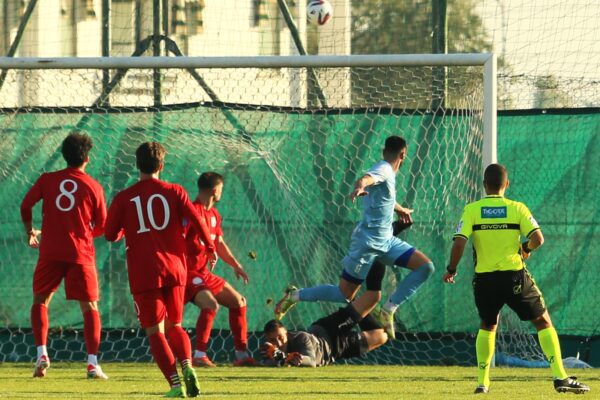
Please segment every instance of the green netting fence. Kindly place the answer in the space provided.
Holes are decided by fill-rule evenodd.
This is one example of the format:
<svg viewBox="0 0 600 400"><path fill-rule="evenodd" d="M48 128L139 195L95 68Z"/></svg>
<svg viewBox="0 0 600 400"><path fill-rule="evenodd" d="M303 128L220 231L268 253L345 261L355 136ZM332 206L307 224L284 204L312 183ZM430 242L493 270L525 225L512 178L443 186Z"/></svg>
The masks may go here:
<svg viewBox="0 0 600 400"><path fill-rule="evenodd" d="M250 274L251 285L241 286L221 261L216 269L248 298L249 331L258 331L273 314L269 299L276 299L289 281L303 286L336 281L351 230L360 216L359 207L350 205L347 196L355 179L379 158L384 138L404 130L420 134L408 135L409 159L398 178L398 200L414 208L415 225L403 237L430 256L438 268L435 274L399 314L402 329L415 333L476 333L478 321L470 289L472 266L468 253L463 259L459 283L451 287L441 283L454 226L466 200L480 195L481 167L477 152L471 158L468 129L453 127L456 116L398 115L375 112L358 113L337 111L315 114L257 110L232 110L246 130L245 135L226 127L221 109L200 106L179 110L90 114L83 131L93 136L94 148L87 172L105 187L108 203L116 192L136 181L134 150L142 141L160 140L169 151L163 179L182 184L193 198L197 176L201 171L214 170L225 174L226 186L219 208L223 216L225 237ZM600 271L599 231L600 114L563 113L559 114L501 115L498 120L498 159L509 168L511 185L506 196L527 203L540 224L547 240L543 248L532 256L528 265L542 290L559 333L586 337L599 334L600 311L595 300ZM82 114L32 112L0 115L0 327L14 330L30 328L31 279L38 254L26 246L18 207L25 193L42 172L64 168L59 149L61 141L79 122ZM104 328L138 328L128 288L123 244L110 245L100 238L96 242L101 295L100 306ZM79 306L65 302L62 287L54 298L50 309L51 327L82 328ZM302 303L289 317L293 326L306 326L334 306ZM429 158L420 159L410 141L427 141ZM389 270L385 289L389 291L404 272ZM188 305L184 325L193 328L198 310ZM218 329L228 329L226 312L220 312L214 326ZM453 178L458 174L467 177L469 184L457 185ZM40 206L34 210L34 222L39 226ZM256 261L246 256L251 250L257 253ZM413 177L410 171L423 171Z"/></svg>

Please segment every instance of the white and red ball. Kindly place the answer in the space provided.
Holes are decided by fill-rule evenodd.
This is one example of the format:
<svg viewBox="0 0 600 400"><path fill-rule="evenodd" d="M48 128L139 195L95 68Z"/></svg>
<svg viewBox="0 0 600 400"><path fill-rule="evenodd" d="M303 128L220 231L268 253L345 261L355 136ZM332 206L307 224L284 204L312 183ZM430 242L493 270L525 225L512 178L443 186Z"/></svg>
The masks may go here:
<svg viewBox="0 0 600 400"><path fill-rule="evenodd" d="M307 18L310 23L316 25L324 25L332 18L333 14L333 9L331 3L327 0L310 0L307 5Z"/></svg>

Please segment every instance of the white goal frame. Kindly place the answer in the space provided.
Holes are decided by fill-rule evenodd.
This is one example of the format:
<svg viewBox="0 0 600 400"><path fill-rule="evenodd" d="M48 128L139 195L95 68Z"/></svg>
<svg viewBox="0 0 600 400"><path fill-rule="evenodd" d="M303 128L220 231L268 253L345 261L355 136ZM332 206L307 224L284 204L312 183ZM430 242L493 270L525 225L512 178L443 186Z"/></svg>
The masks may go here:
<svg viewBox="0 0 600 400"><path fill-rule="evenodd" d="M229 57L76 57L54 58L24 58L0 57L0 69L6 70L15 69L106 69L159 68L267 68L353 67L418 66L483 66L484 103L483 108L483 141L482 158L484 170L489 164L497 162L497 56L493 53L459 53L455 54L415 54L381 55L317 56L275 56Z"/></svg>

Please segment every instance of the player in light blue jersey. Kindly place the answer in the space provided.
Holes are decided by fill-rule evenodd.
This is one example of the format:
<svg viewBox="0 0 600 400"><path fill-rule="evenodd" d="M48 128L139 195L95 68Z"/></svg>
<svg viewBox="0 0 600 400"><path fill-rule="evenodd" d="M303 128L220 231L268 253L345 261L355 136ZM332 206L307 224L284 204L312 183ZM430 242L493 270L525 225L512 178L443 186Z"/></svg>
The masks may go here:
<svg viewBox="0 0 600 400"><path fill-rule="evenodd" d="M275 311L278 320L299 301L325 301L340 302L357 301L357 309L365 309L367 314L375 307L381 298L381 285L376 285L377 279L370 279L369 272L373 263L377 261L390 265L407 268L412 271L398 286L384 306L374 312L390 337L395 339L394 324L394 311L405 301L427 280L434 270L433 264L429 258L409 244L394 236L392 225L395 212L401 223L408 224L412 222L412 210L401 206L396 201L396 176L407 154L407 145L405 140L398 136L391 136L386 139L383 151L383 159L377 163L356 181L354 190L349 197L354 202L357 197L363 197L363 217L352 233L350 249L342 261L343 268L339 285L323 285L301 289L288 285L283 298L276 304ZM366 292L354 301L354 299L362 283L366 278Z"/></svg>

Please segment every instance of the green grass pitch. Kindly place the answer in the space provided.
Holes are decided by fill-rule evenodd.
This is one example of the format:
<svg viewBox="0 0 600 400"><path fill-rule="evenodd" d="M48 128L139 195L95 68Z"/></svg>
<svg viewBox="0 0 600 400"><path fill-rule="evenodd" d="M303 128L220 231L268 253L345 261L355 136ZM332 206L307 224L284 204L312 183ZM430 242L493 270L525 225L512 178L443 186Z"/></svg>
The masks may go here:
<svg viewBox="0 0 600 400"><path fill-rule="evenodd" d="M392 366L348 366L340 365L313 369L303 368L260 368L220 367L212 369L198 369L202 391L201 398L212 399L248 400L255 399L325 399L329 400L366 399L462 399L471 397L476 384L476 367L414 367ZM84 363L55 362L49 370L46 378L32 379L32 363L0 363L0 398L17 399L149 399L162 397L168 388L157 367L150 363L106 363L101 365L111 379L107 381L86 380ZM495 399L544 399L567 398L574 395L554 393L548 369L493 368L492 373L492 390L486 398ZM600 399L600 377L596 370L579 370L576 374L580 380L590 385L592 390L583 399Z"/></svg>

